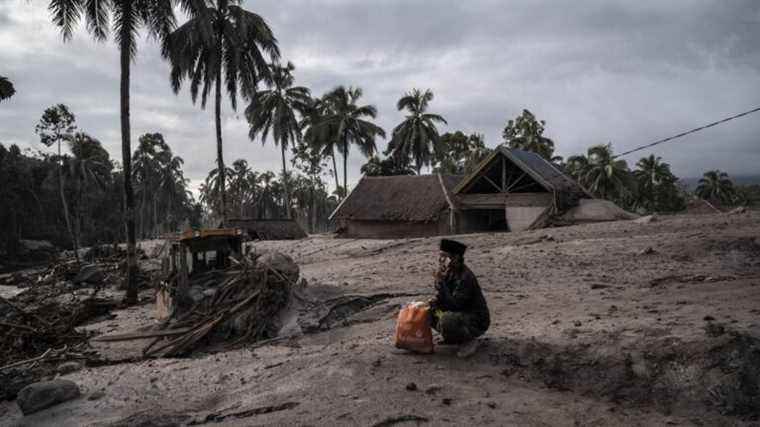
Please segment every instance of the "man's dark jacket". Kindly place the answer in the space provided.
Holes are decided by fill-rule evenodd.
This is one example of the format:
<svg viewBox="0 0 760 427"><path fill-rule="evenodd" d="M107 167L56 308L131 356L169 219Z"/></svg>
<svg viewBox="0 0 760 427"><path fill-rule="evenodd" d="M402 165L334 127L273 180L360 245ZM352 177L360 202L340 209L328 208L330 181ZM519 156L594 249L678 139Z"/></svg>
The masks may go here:
<svg viewBox="0 0 760 427"><path fill-rule="evenodd" d="M464 266L459 273L452 272L447 274L439 284L436 298L432 304L433 310L438 310L464 313L468 314L473 326L481 332L485 332L490 325L490 317L489 310L481 289L475 276L468 267Z"/></svg>

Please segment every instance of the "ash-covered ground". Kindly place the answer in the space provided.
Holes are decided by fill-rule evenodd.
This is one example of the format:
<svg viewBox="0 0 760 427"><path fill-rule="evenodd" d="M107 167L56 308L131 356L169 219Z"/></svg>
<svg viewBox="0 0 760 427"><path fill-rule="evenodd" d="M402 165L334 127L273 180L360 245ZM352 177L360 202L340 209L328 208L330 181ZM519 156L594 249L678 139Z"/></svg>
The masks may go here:
<svg viewBox="0 0 760 427"><path fill-rule="evenodd" d="M83 397L23 418L14 402L0 403L0 424L33 426L126 425L154 426L219 424L226 425L469 425L756 425L760 408L760 212L733 215L665 216L650 222L625 221L511 233L467 235L456 237L470 247L465 260L478 278L491 308L492 324L478 353L470 359L457 359L455 347L438 347L434 355L415 355L396 350L391 342L399 304L433 296L432 276L437 260L437 238L389 240L355 240L318 236L303 240L255 243L255 251L276 250L294 257L308 283L304 292L314 300L346 302L309 324L307 306L293 306L292 315L300 321L302 334L265 345L184 358L135 361L146 342L98 343L94 346L114 363L63 375L81 386ZM114 312L117 317L85 327L103 333L125 332L153 323L153 303Z"/></svg>

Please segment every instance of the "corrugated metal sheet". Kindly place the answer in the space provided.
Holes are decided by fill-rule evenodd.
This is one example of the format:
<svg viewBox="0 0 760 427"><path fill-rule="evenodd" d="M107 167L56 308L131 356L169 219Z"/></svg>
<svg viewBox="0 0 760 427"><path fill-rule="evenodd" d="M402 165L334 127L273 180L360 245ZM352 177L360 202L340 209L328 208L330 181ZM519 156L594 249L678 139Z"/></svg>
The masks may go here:
<svg viewBox="0 0 760 427"><path fill-rule="evenodd" d="M564 174L548 161L536 153L517 149L509 149L505 147L500 147L500 150L505 153L508 157L512 157L522 163L536 173L543 179L552 185L556 191L581 193L585 192L582 187L571 178Z"/></svg>

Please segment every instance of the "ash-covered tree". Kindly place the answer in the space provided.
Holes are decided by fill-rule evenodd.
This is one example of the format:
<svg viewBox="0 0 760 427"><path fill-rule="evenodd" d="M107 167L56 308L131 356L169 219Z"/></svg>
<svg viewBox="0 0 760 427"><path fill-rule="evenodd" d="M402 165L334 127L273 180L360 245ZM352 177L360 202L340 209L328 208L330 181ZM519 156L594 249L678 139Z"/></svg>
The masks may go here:
<svg viewBox="0 0 760 427"><path fill-rule="evenodd" d="M524 109L521 114L514 119L508 120L502 134L504 142L509 148L535 152L550 161L558 161L562 159L554 156L555 145L553 140L543 135L545 130L546 122L543 120L538 120L533 113L526 109Z"/></svg>
<svg viewBox="0 0 760 427"><path fill-rule="evenodd" d="M57 104L46 109L37 125L35 127L35 132L39 135L41 143L49 147L53 145L57 145L57 155L56 160L57 166L58 189L66 226L69 233L76 260L79 261L78 248L78 241L73 226L70 215L68 203L66 198L63 168L63 158L61 154L61 143L72 139L76 130L75 115L71 113L67 106L63 104Z"/></svg>
<svg viewBox="0 0 760 427"><path fill-rule="evenodd" d="M84 132L78 132L69 139L68 143L72 156L67 159L68 166L67 173L75 185L75 235L76 247L80 247L83 226L88 210L86 194L90 194L94 191L105 189L110 178L112 165L108 154L100 142Z"/></svg>
<svg viewBox="0 0 760 427"><path fill-rule="evenodd" d="M237 99L240 91L244 97L250 98L255 92L258 81L270 79L268 63L280 57L277 41L265 20L259 15L242 8L236 0L206 1L201 13L197 13L167 37L163 46L163 54L171 63L170 81L175 93L179 92L184 81L189 80L192 100L194 104L200 95L201 107L205 108L208 95L213 90L215 110L214 114L216 133L217 169L218 175L216 191L220 198L222 223L226 218L226 176L227 168L224 163L221 112L222 85L223 81L233 110L237 110Z"/></svg>
<svg viewBox="0 0 760 427"><path fill-rule="evenodd" d="M713 202L718 202L722 204L730 205L734 200L736 194L733 181L726 172L718 170L711 170L704 173L702 178L699 181L695 193L700 198Z"/></svg>
<svg viewBox="0 0 760 427"><path fill-rule="evenodd" d="M196 0L145 0L141 1L125 0L94 1L90 0L50 0L49 7L54 24L60 28L65 42L71 38L74 28L80 20L84 20L88 31L97 41L104 41L112 29L120 54L120 108L121 130L122 165L124 172L124 213L127 242L127 288L125 302L132 304L137 303L137 270L134 192L132 188L130 102L131 63L135 59L140 28L146 29L149 35L163 41L175 26L174 4L179 3L188 15L204 14L207 9ZM208 31L195 35L199 38Z"/></svg>
<svg viewBox="0 0 760 427"><path fill-rule="evenodd" d="M399 99L396 107L400 111L406 110L408 114L402 122L394 128L386 153L395 158L399 164L405 164L410 158L419 176L422 166L431 164L435 154L439 150L440 136L436 124L448 124L441 115L427 112L430 103L434 98L433 92L429 89L422 91L416 88Z"/></svg>
<svg viewBox="0 0 760 427"><path fill-rule="evenodd" d="M372 105L359 105L358 101L363 95L361 88L339 86L323 96L323 105L318 116L309 118L309 140L319 145L326 144L322 150L326 150L327 145L338 148L343 156L343 188L339 190L341 198L347 194L347 173L349 149L350 145L356 145L362 154L370 158L377 150L375 142L378 136L385 139L385 130L372 122L377 116L377 108Z"/></svg>
<svg viewBox="0 0 760 427"><path fill-rule="evenodd" d="M284 178L288 177L286 162L286 150L302 139L302 132L299 122L298 115L303 116L310 106L310 93L308 89L302 86L295 86L292 73L296 67L289 61L284 67L276 62L270 65L271 80L267 84L267 88L256 91L253 96L250 104L246 109L245 114L250 126L249 138L254 141L260 135L262 144L266 143L267 137L271 134L274 144L280 146L282 158L282 173ZM291 218L289 184L286 179L283 183L285 194L285 210L287 218Z"/></svg>
<svg viewBox="0 0 760 427"><path fill-rule="evenodd" d="M679 211L685 208L685 200L677 185L678 179L671 171L669 163L663 162L660 156L651 155L639 160L633 173L636 180L636 207L648 212L672 212Z"/></svg>
<svg viewBox="0 0 760 427"><path fill-rule="evenodd" d="M595 145L587 149L587 155L578 155L569 157L567 161L567 169L573 177L598 197L614 201L626 207L630 207L635 191L635 181L625 160L617 159L614 155L611 144Z"/></svg>

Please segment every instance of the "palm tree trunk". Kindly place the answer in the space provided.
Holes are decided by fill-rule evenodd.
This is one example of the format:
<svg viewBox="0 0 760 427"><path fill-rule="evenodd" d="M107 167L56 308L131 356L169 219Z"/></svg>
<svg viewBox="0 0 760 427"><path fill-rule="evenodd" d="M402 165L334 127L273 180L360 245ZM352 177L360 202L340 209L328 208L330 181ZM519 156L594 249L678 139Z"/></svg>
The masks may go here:
<svg viewBox="0 0 760 427"><path fill-rule="evenodd" d="M130 87L130 52L128 44L131 34L123 34L120 49L121 81L120 86L121 131L122 141L122 155L124 179L125 215L125 220L127 239L127 261L126 294L125 303L130 304L137 304L137 268L135 222L135 204L132 183L131 150L129 97Z"/></svg>
<svg viewBox="0 0 760 427"><path fill-rule="evenodd" d="M82 191L83 187L81 179L77 179L77 196L76 194L77 201L76 205L75 232L75 245L77 248L80 247L81 238L82 220L82 197Z"/></svg>
<svg viewBox="0 0 760 427"><path fill-rule="evenodd" d="M282 157L283 184L285 196L284 204L285 204L286 215L287 219L291 219L291 205L290 201L289 180L287 175L285 155L286 149L284 140L280 142Z"/></svg>
<svg viewBox="0 0 760 427"><path fill-rule="evenodd" d="M76 262L79 263L78 248L72 225L65 194L62 171L61 142L59 138L58 143L58 180L60 196L63 207L64 216L66 224L72 243L74 251Z"/></svg>
<svg viewBox="0 0 760 427"><path fill-rule="evenodd" d="M331 155L333 166L333 173L335 178L336 186L336 191L339 195L340 198L340 187L337 169L336 159L335 157L334 148L333 146Z"/></svg>
<svg viewBox="0 0 760 427"><path fill-rule="evenodd" d="M342 198L346 197L348 193L347 178L347 167L348 145L348 141L346 137L344 137L343 145L344 167L344 178L343 183L344 181L344 187L342 191Z"/></svg>
<svg viewBox="0 0 760 427"><path fill-rule="evenodd" d="M143 178L142 189L142 193L140 209L140 234L141 238L145 238L146 234L146 217L147 195L147 180L147 173Z"/></svg>
<svg viewBox="0 0 760 427"><path fill-rule="evenodd" d="M219 175L219 186L218 190L220 194L221 202L221 222L226 225L226 202L225 179L225 169L223 157L223 148L221 124L221 56L218 65L216 80L215 112L217 147L217 155Z"/></svg>

